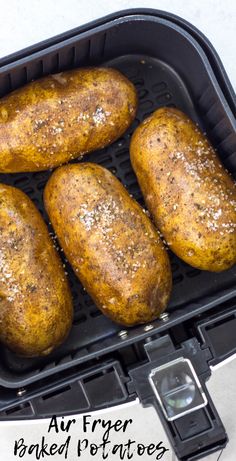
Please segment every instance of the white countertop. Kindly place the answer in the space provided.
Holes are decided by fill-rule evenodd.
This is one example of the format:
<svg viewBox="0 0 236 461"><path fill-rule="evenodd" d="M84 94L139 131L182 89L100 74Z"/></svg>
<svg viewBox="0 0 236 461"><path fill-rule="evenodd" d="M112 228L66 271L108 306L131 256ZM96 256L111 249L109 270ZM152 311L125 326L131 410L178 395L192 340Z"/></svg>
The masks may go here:
<svg viewBox="0 0 236 461"><path fill-rule="evenodd" d="M170 11L186 19L200 29L210 40L219 54L234 88L236 89L236 39L235 35L236 27L236 1L232 0L157 0L117 0L113 1L105 0L7 0L0 0L1 15L0 20L0 57L4 56L75 27L115 11L128 8L145 7L155 8ZM231 461L235 460L236 419L234 415L236 408L232 408L232 404L235 400L235 393L236 359L223 370L218 370L209 383L212 393L212 397L216 404L230 437L230 443L221 456L221 461ZM134 420L133 432L129 432L130 436L150 443L150 440L164 440L166 446L170 447L156 414L153 409L144 410L138 405L119 411L119 417L123 419L128 417ZM12 449L14 439L23 436L33 442L46 429L42 422L34 424L26 423L6 425L0 424L1 455L5 461L11 461L15 460ZM170 461L176 459L170 451L162 461ZM204 459L216 461L219 455L218 453ZM36 458L25 456L25 461L32 460ZM53 456L54 461L59 461L59 457ZM141 457L141 461L147 461L146 457ZM227 386L227 400L224 390ZM82 458L87 461L94 458Z"/></svg>
<svg viewBox="0 0 236 461"><path fill-rule="evenodd" d="M169 11L182 17L192 23L206 35L212 43L220 56L233 86L236 91L236 61L235 57L236 51L236 0L230 0L116 0L32 0L0 0L1 13L0 20L0 57L4 56L48 38L118 10L139 7L154 8Z"/></svg>
<svg viewBox="0 0 236 461"><path fill-rule="evenodd" d="M119 432L113 432L109 438L112 444L117 444L126 443L129 439L134 440L147 446L151 443L157 444L161 441L168 450L161 459L164 461L177 461L169 443L156 411L151 407L143 409L140 404L134 403L124 406L114 407L113 411L109 409L93 413L91 422L99 418L113 421L113 423L118 419L124 421L131 418L133 422L129 427L125 433ZM204 461L218 461L220 457L220 461L235 461L236 445L236 421L235 390L236 360L233 360L223 367L218 369L214 372L207 385L210 394L225 427L230 440L227 446L221 453L217 452L204 458ZM50 445L54 443L64 443L68 434L61 432L57 434L52 430L48 435L49 420L43 420L41 421L21 421L9 423L0 423L1 459L5 461L15 461L20 458L13 456L14 441L24 437L25 445L40 443L41 438L45 436L45 442ZM101 443L104 431L99 427L92 434L90 429L87 434L82 431L81 415L76 418L76 424L72 425L69 434L71 437L71 443L67 461L75 461L79 459L82 461L104 461L101 455L91 456L87 450L78 458L76 456L76 446L78 439L88 438L90 443L98 444ZM157 455L149 456L145 455L141 456L134 454L132 461L155 461ZM63 461L65 458L57 454L52 457L42 458L46 461ZM109 455L106 461L121 461L120 456ZM22 461L36 461L35 457L31 455L25 454ZM126 456L123 461L128 461ZM227 396L225 391L227 388Z"/></svg>

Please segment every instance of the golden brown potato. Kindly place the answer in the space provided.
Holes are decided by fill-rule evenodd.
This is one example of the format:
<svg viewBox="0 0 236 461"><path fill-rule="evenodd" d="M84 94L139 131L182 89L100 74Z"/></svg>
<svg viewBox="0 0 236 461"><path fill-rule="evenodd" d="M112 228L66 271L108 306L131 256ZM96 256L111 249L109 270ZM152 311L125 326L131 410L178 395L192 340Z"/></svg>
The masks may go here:
<svg viewBox="0 0 236 461"><path fill-rule="evenodd" d="M0 341L18 354L30 357L47 354L64 341L70 329L72 321L72 301L69 286L60 260L54 247L46 226L40 214L29 198L21 191L13 187L0 184Z"/></svg>
<svg viewBox="0 0 236 461"><path fill-rule="evenodd" d="M159 316L162 311L166 308L171 289L171 274L168 256L164 247L150 220L142 209L129 195L117 178L104 168L95 164L81 163L81 164L64 166L55 171L47 183L44 195L45 206L56 233L68 259L77 275L86 289L102 312L116 322L128 326L151 321Z"/></svg>
<svg viewBox="0 0 236 461"><path fill-rule="evenodd" d="M110 144L122 135L134 119L137 107L137 98L136 91L132 83L123 75L115 69L107 68L85 68L60 73L42 78L14 91L0 100L0 172L8 173L45 170L58 166L82 155Z"/></svg>
<svg viewBox="0 0 236 461"><path fill-rule="evenodd" d="M148 208L161 232L172 250L181 258L194 267L205 270L218 272L230 268L236 261L236 190L234 182L224 169L219 159L210 143L193 122L179 110L171 108L161 108L155 112L136 129L132 137L130 149L131 161Z"/></svg>

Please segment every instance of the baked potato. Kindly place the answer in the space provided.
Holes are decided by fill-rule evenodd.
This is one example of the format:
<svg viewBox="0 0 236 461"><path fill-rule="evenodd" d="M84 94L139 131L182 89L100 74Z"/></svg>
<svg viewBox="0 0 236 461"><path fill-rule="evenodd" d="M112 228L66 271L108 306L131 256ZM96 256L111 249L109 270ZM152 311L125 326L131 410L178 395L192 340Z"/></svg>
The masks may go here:
<svg viewBox="0 0 236 461"><path fill-rule="evenodd" d="M63 249L75 272L99 309L114 321L120 324L128 326L152 321L157 318L166 307L170 296L172 280L169 259L162 242L147 215L129 194L116 177L103 167L90 163L82 163L60 167L54 172L48 182L44 192L44 201L46 210Z"/></svg>
<svg viewBox="0 0 236 461"><path fill-rule="evenodd" d="M135 116L137 107L137 95L134 85L116 69L102 68L84 68L67 71L45 77L27 84L4 97L0 101L0 172L9 173L46 170L58 166L82 155L110 144L122 135L132 122Z"/></svg>
<svg viewBox="0 0 236 461"><path fill-rule="evenodd" d="M31 357L49 354L52 350L64 341L71 327L73 311L71 294L63 267L43 219L30 199L21 191L14 187L0 184L0 341L13 351L23 356Z"/></svg>
<svg viewBox="0 0 236 461"><path fill-rule="evenodd" d="M213 147L197 126L187 116L177 109L165 107L156 111L142 123L135 131L131 140L130 151L131 161L148 208L158 228L173 252L190 265L199 269L218 272L228 269L236 263L236 187L232 178L224 168Z"/></svg>

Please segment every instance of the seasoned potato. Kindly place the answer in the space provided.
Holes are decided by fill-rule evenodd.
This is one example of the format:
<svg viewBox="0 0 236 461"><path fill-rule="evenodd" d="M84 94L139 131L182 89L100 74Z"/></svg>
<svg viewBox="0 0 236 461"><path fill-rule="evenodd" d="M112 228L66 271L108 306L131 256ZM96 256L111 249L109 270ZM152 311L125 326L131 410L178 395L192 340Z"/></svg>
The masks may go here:
<svg viewBox="0 0 236 461"><path fill-rule="evenodd" d="M107 170L95 164L84 163L82 164L64 166L55 171L47 183L44 195L45 206L56 233L68 259L77 275L86 289L102 312L116 322L128 326L151 321L159 316L166 307L170 295L171 285L171 274L169 260L165 249L149 218L136 202L132 199L119 181Z"/></svg>
<svg viewBox="0 0 236 461"><path fill-rule="evenodd" d="M65 339L70 329L72 321L72 301L70 291L62 265L48 233L46 225L33 203L23 192L15 188L1 184L0 189L0 341L18 354L30 357L48 354Z"/></svg>
<svg viewBox="0 0 236 461"><path fill-rule="evenodd" d="M82 155L110 144L122 135L134 119L137 107L137 96L133 84L117 70L109 68L84 68L64 72L42 78L14 91L0 100L0 171L9 173L46 170L58 166Z"/></svg>
<svg viewBox="0 0 236 461"><path fill-rule="evenodd" d="M193 122L179 110L171 108L161 108L155 112L140 125L133 134L130 147L131 161L148 208L161 232L172 250L181 258L194 267L205 270L218 272L230 268L236 261L236 187L231 177L224 169L216 153L210 143Z"/></svg>

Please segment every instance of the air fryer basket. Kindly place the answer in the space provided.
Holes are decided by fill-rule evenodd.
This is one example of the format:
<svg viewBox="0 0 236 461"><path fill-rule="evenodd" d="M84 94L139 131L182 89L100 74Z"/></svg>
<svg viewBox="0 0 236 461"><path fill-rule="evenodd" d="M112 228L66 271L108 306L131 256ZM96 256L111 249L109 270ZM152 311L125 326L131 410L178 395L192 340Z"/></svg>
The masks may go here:
<svg viewBox="0 0 236 461"><path fill-rule="evenodd" d="M236 127L235 120L204 51L194 38L182 28L169 20L145 14L128 14L125 16L111 19L86 31L75 34L69 38L61 38L59 42L47 42L34 52L30 50L5 64L0 68L0 94L4 95L28 82L41 76L84 65L99 65L112 66L121 70L137 87L139 98L139 108L137 116L133 124L123 137L107 148L86 156L84 160L98 163L110 169L127 187L130 193L143 205L143 200L130 164L129 155L129 145L130 137L135 128L146 116L159 107L165 105L180 108L196 121L207 134L216 148L225 166L235 175L236 171ZM73 294L75 312L72 330L68 339L61 347L47 357L38 359L29 359L19 358L1 345L0 385L9 388L15 388L32 383L69 368L87 362L94 357L106 354L148 336L153 335L211 308L233 297L236 293L235 286L236 268L217 274L200 271L189 266L171 254L174 287L168 310L169 317L167 322L156 320L152 325L135 327L123 332L120 327L101 314L66 263ZM0 181L20 188L29 195L47 220L43 206L42 195L45 184L52 172L41 172L25 174L0 175Z"/></svg>

